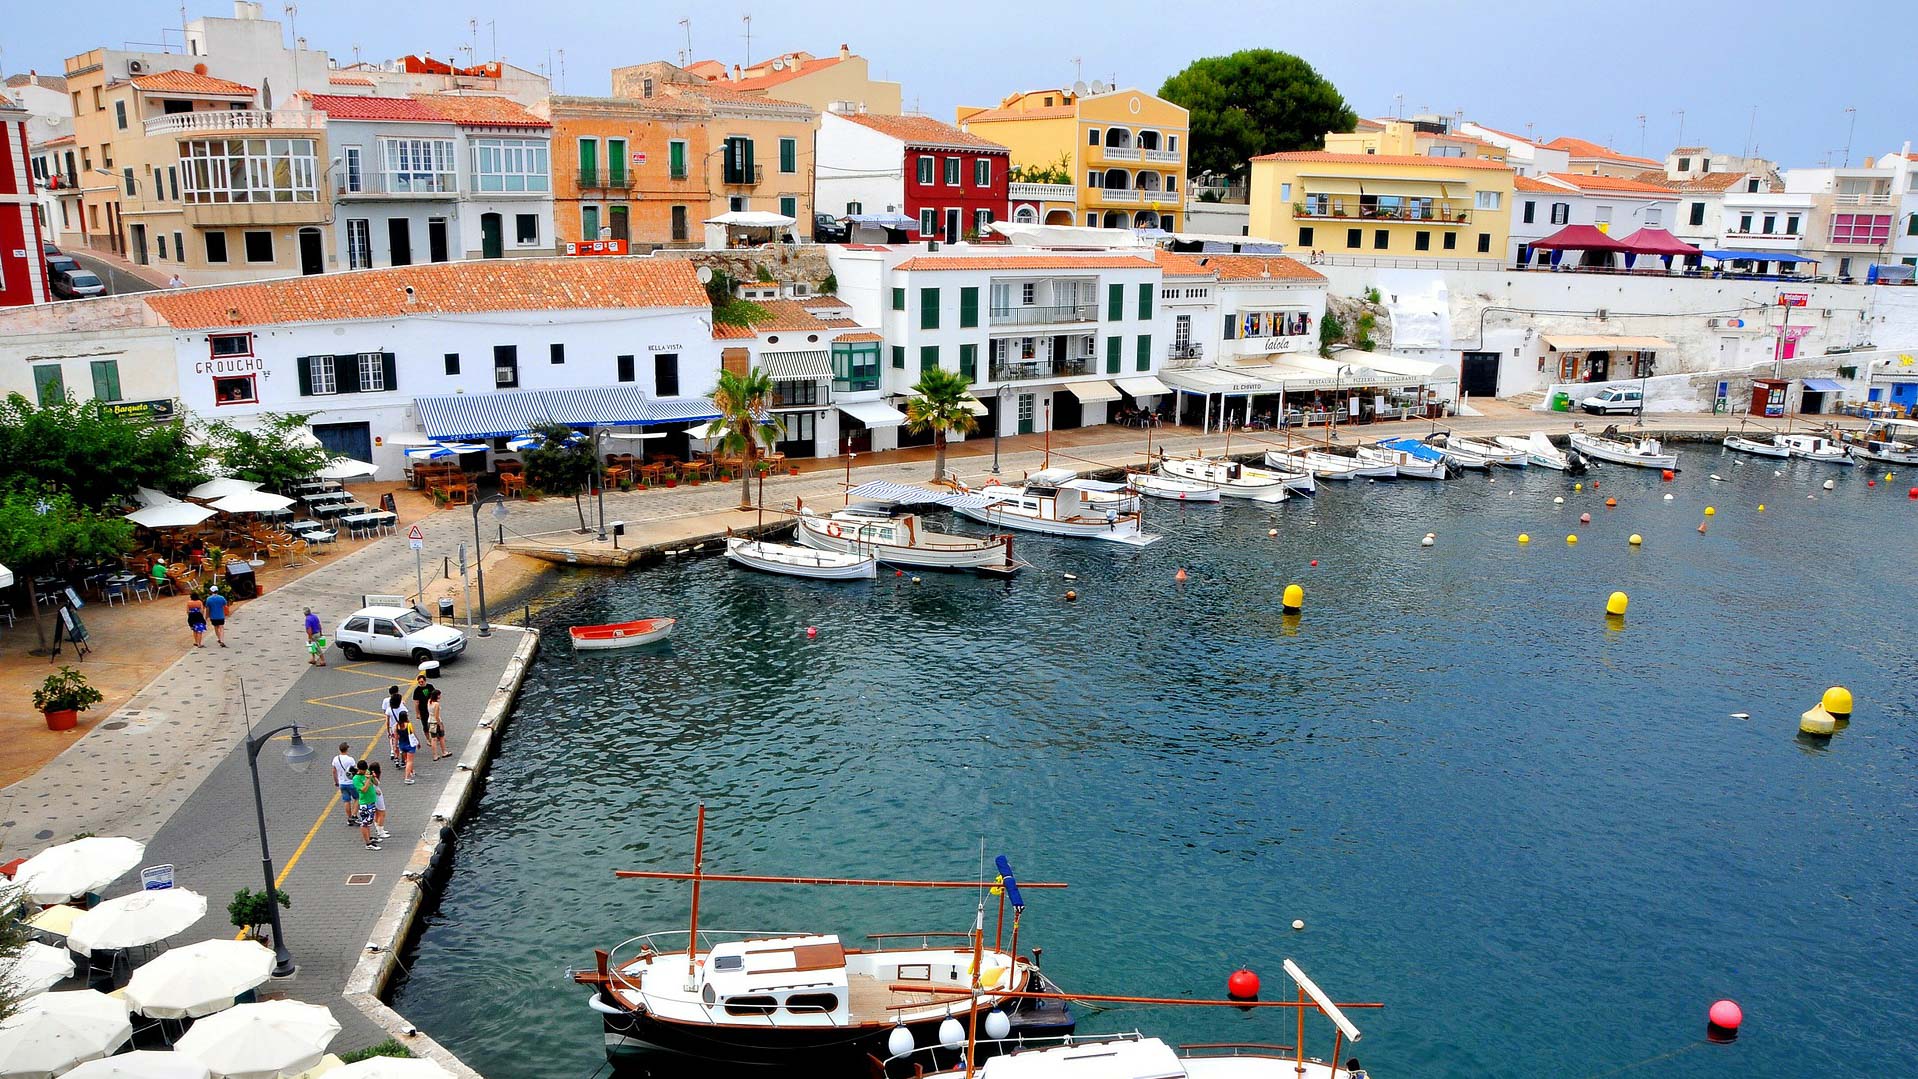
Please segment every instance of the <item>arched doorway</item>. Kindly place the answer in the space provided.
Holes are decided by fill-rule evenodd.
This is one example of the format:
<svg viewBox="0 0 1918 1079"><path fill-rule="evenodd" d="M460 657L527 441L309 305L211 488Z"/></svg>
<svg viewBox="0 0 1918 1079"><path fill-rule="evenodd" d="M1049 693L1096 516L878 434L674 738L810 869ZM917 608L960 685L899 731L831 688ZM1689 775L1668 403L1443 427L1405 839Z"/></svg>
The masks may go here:
<svg viewBox="0 0 1918 1079"><path fill-rule="evenodd" d="M1127 215L1122 211L1105 211L1099 226L1106 228L1127 228Z"/></svg>
<svg viewBox="0 0 1918 1079"><path fill-rule="evenodd" d="M1133 217L1133 228L1158 228L1160 220L1159 216L1155 211L1147 210L1142 210L1135 213Z"/></svg>
<svg viewBox="0 0 1918 1079"><path fill-rule="evenodd" d="M1074 221L1072 210L1056 209L1047 212L1044 224L1052 225L1072 225Z"/></svg>
<svg viewBox="0 0 1918 1079"><path fill-rule="evenodd" d="M1129 173L1126 169L1111 168L1103 173L1101 186L1106 190L1126 190L1131 188L1131 178Z"/></svg>
<svg viewBox="0 0 1918 1079"><path fill-rule="evenodd" d="M1013 210L1013 223L1026 224L1037 223L1037 212L1035 208L1029 205L1022 205Z"/></svg>

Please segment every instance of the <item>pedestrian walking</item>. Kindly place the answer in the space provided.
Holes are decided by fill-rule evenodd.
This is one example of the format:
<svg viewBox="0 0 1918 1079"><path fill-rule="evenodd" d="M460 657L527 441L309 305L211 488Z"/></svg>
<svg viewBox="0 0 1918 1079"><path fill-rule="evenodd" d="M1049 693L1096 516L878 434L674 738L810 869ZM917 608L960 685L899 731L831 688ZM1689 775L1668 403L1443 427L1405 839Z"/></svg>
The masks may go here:
<svg viewBox="0 0 1918 1079"><path fill-rule="evenodd" d="M229 647L224 639L224 626L226 622L228 599L214 586L210 591L205 603L210 624L213 632L220 647Z"/></svg>
<svg viewBox="0 0 1918 1079"><path fill-rule="evenodd" d="M366 849L376 851L381 849L379 837L374 830L375 816L379 793L373 774L366 761L358 761L358 773L355 778L357 813L356 820Z"/></svg>
<svg viewBox="0 0 1918 1079"><path fill-rule="evenodd" d="M428 711L428 702L435 689L425 673L421 672L416 677L410 693L413 714L417 717L424 717Z"/></svg>
<svg viewBox="0 0 1918 1079"><path fill-rule="evenodd" d="M389 738L389 756L391 761L397 765L400 761L399 737L398 726L400 722L407 714L398 686L390 686L389 695L382 707L387 723L387 731Z"/></svg>
<svg viewBox="0 0 1918 1079"><path fill-rule="evenodd" d="M446 734L441 713L441 692L435 687L428 697L427 732L428 740L434 751L433 761L452 756L446 746Z"/></svg>
<svg viewBox="0 0 1918 1079"><path fill-rule="evenodd" d="M380 764L376 761L369 764L374 786L379 795L375 803L374 834L377 841L391 837L385 826L387 815L387 807L383 792L383 775Z"/></svg>
<svg viewBox="0 0 1918 1079"><path fill-rule="evenodd" d="M310 666L326 666L325 654L326 640L322 632L321 620L308 606L304 611L303 627L306 637Z"/></svg>
<svg viewBox="0 0 1918 1079"><path fill-rule="evenodd" d="M176 272L168 280L166 287L172 289L185 288L186 284L180 275Z"/></svg>
<svg viewBox="0 0 1918 1079"><path fill-rule="evenodd" d="M350 743L343 742L338 745L338 753L331 763L344 814L349 827L357 827L357 793L354 783L358 768L358 761L351 755Z"/></svg>
<svg viewBox="0 0 1918 1079"><path fill-rule="evenodd" d="M396 719L396 735L400 761L404 771L404 784L411 785L415 783L414 768L414 759L418 746L418 736L410 718L403 708Z"/></svg>
<svg viewBox="0 0 1918 1079"><path fill-rule="evenodd" d="M198 598L190 598L187 609L186 616L187 624L194 637L195 647L204 647L203 639L207 630L206 609Z"/></svg>

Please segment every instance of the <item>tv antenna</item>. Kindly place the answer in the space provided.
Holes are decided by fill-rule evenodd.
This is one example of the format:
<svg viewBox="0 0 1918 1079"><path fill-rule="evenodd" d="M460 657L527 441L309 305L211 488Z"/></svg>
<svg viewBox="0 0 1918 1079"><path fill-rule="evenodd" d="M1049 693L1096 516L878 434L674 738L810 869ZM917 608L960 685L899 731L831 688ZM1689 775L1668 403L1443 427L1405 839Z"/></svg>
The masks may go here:
<svg viewBox="0 0 1918 1079"><path fill-rule="evenodd" d="M1640 128L1640 144L1639 148L1641 157L1644 155L1646 146L1646 128L1647 118L1646 114L1638 114L1636 118Z"/></svg>
<svg viewBox="0 0 1918 1079"><path fill-rule="evenodd" d="M1679 109L1674 112L1679 121L1678 130L1677 145L1684 146L1684 126L1686 110Z"/></svg>
<svg viewBox="0 0 1918 1079"><path fill-rule="evenodd" d="M1848 107L1844 110L1848 115L1848 128L1842 167L1848 168L1855 126L1857 111L1856 107Z"/></svg>
<svg viewBox="0 0 1918 1079"><path fill-rule="evenodd" d="M685 66L690 64L692 53L692 42L690 30L690 17L683 17L678 20L678 24L683 30L686 44L680 54L680 65Z"/></svg>
<svg viewBox="0 0 1918 1079"><path fill-rule="evenodd" d="M745 61L748 68L752 66L751 40L752 36L751 31L752 16L748 13L741 16L744 27L745 49Z"/></svg>

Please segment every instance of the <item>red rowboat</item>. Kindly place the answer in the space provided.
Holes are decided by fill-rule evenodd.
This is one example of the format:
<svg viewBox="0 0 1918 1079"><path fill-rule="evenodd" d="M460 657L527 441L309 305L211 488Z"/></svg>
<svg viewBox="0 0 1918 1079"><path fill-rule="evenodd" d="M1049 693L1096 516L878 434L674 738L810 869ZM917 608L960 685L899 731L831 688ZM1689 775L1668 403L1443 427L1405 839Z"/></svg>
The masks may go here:
<svg viewBox="0 0 1918 1079"><path fill-rule="evenodd" d="M670 636L676 624L676 618L655 618L621 623L570 627L569 631L576 650L590 650L632 647L661 641Z"/></svg>

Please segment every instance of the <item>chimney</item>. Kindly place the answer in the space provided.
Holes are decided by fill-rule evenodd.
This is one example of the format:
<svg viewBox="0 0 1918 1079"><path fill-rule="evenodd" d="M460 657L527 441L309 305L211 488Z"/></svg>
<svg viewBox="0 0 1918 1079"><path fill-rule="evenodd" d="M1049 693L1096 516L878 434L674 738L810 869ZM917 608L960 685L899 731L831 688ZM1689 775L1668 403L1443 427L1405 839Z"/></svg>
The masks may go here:
<svg viewBox="0 0 1918 1079"><path fill-rule="evenodd" d="M29 76L29 85L39 86L39 78L37 74L37 70L30 69Z"/></svg>
<svg viewBox="0 0 1918 1079"><path fill-rule="evenodd" d="M850 55L848 44L841 43L839 47L839 57L842 61L848 59Z"/></svg>
<svg viewBox="0 0 1918 1079"><path fill-rule="evenodd" d="M735 63L732 68L731 77L732 81L739 81L741 78L741 68L739 64Z"/></svg>

